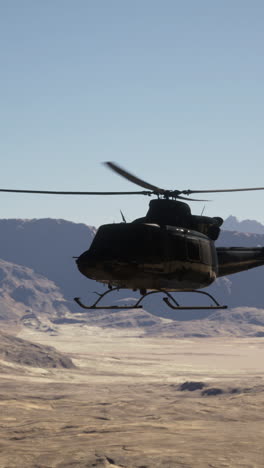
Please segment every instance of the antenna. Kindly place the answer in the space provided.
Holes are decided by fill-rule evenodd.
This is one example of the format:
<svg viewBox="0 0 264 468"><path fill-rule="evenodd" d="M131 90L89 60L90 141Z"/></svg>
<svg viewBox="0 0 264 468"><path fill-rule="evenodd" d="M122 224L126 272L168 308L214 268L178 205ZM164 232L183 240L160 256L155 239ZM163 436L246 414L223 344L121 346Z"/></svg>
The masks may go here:
<svg viewBox="0 0 264 468"><path fill-rule="evenodd" d="M120 209L120 211L122 218L123 222L126 223L126 220L124 215L122 211Z"/></svg>

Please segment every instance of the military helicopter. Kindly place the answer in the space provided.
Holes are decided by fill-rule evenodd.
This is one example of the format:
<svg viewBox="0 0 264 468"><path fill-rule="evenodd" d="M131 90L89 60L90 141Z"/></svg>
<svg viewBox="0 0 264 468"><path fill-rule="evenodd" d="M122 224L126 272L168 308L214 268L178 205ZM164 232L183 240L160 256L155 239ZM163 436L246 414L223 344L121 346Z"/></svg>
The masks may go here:
<svg viewBox="0 0 264 468"><path fill-rule="evenodd" d="M166 190L144 181L112 162L105 162L106 166L124 178L147 190L132 192L68 192L0 189L3 192L9 192L72 195L134 195L157 196L149 202L149 209L145 216L127 224L122 213L123 222L103 225L99 228L89 249L76 258L77 267L82 274L89 278L108 285L108 289L103 293L97 293L99 297L92 305L88 306L82 303L79 297L74 299L83 309L133 309L142 307L142 299L151 294L164 293L163 301L172 309L226 309L227 305L220 305L210 293L199 290L212 284L217 278L264 265L264 248L216 247L214 242L218 238L223 219L219 217L212 217L193 215L186 200L198 201L189 197L193 194L262 190L264 187L209 190ZM129 289L140 292L140 299L132 306L99 305L102 299L112 292L121 289ZM191 292L205 295L211 299L214 304L202 306L181 306L171 294L175 292Z"/></svg>

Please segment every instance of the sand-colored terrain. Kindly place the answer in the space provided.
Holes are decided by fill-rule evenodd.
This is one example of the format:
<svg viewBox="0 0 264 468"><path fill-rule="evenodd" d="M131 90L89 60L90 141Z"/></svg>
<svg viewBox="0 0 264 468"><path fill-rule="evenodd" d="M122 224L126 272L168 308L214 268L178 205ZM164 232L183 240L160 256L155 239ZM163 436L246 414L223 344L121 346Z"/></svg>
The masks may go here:
<svg viewBox="0 0 264 468"><path fill-rule="evenodd" d="M77 325L64 325L59 327L59 334L55 336L23 328L19 337L54 347L69 354L77 368L70 369L44 369L10 363L0 375L0 467L10 468L87 467L181 467L202 468L206 467L261 468L264 464L264 338L175 339L142 337L142 331L133 329L119 330ZM181 384L191 381L200 382L200 388L193 391L181 390Z"/></svg>

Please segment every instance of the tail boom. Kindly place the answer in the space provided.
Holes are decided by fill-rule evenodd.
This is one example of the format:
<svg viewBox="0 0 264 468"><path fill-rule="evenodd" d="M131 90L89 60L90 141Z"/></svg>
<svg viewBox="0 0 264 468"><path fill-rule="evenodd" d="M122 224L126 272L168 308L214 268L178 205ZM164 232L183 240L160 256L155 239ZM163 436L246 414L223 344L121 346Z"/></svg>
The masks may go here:
<svg viewBox="0 0 264 468"><path fill-rule="evenodd" d="M241 247L217 247L218 266L218 270L217 277L225 276L243 271L260 266L264 265L264 248L262 247L249 248Z"/></svg>

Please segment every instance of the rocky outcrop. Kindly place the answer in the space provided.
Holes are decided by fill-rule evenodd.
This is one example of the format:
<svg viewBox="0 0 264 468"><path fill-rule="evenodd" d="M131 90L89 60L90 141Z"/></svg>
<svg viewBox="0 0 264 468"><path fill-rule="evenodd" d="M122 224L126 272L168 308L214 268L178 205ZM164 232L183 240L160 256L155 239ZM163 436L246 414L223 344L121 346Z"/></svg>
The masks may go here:
<svg viewBox="0 0 264 468"><path fill-rule="evenodd" d="M1 260L0 261L0 317L1 325L7 327L12 323L17 325L22 324L36 328L42 327L43 329L51 327L51 321L55 318L67 316L70 312L67 303L58 287L51 281L39 274L35 273L32 269Z"/></svg>
<svg viewBox="0 0 264 468"><path fill-rule="evenodd" d="M71 369L75 367L71 359L62 353L58 352L52 347L34 343L0 332L0 359L3 361L7 361L15 364L45 368L58 368Z"/></svg>

